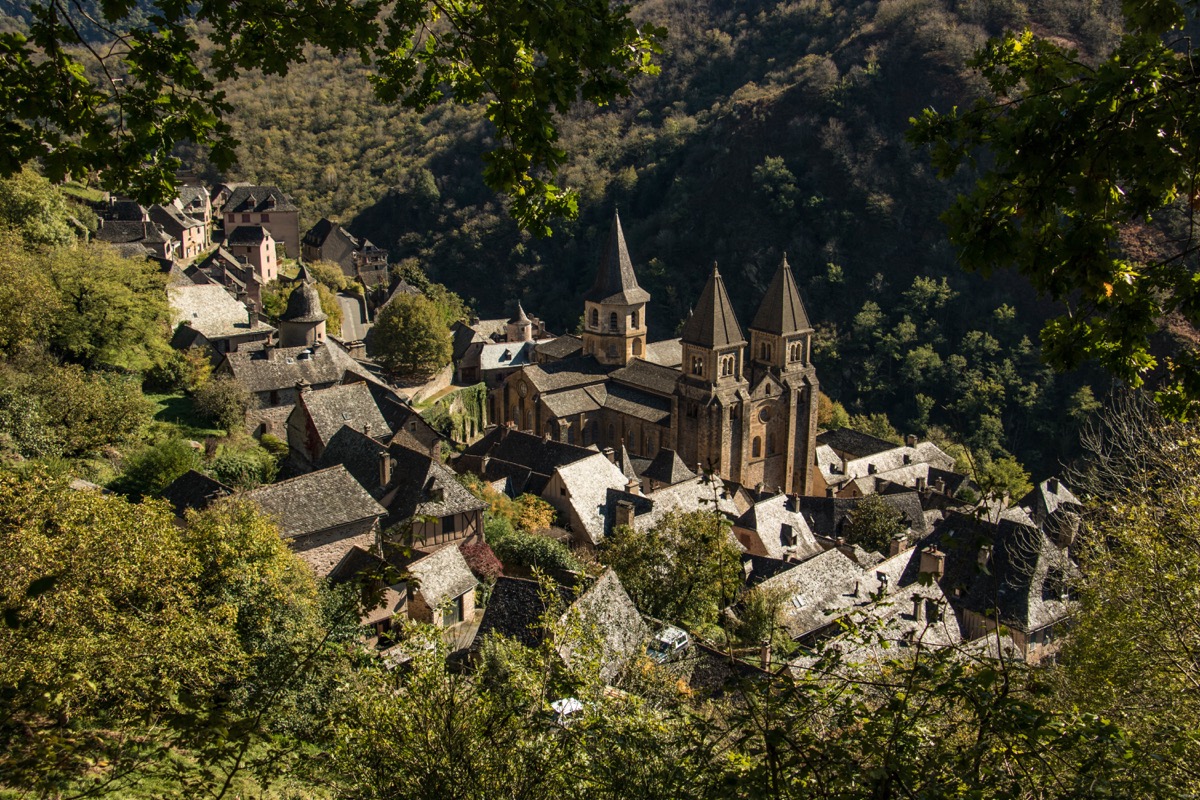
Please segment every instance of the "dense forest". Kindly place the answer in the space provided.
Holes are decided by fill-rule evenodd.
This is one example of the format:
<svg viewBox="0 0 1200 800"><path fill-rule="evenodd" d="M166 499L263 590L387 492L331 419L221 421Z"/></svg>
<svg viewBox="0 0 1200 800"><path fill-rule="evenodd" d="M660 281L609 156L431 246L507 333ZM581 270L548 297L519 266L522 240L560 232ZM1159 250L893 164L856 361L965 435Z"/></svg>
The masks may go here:
<svg viewBox="0 0 1200 800"><path fill-rule="evenodd" d="M1086 56L1106 51L1119 31L1116 3L1000 3L896 0L885 2L714 3L648 2L636 5L636 14L669 30L660 76L641 78L634 96L597 113L577 113L564 122L565 182L580 192L580 218L558 223L548 239L522 233L480 178L480 157L490 138L479 110L446 105L422 115L374 100L364 67L314 51L285 78L249 77L226 87L242 149L234 177L279 184L294 195L309 223L328 215L390 250L394 261L411 261L465 298L484 318L510 312L517 298L559 330L574 330L610 217L619 208L641 282L651 292L650 325L663 338L675 334L714 260L720 265L744 325L748 323L772 271L785 253L797 274L818 333L817 360L823 390L855 412L885 413L899 430L923 433L943 426L985 457L1011 450L1035 473L1049 472L1074 454L1075 421L1095 404L1085 375L1055 376L1040 364L1037 332L1052 309L1019 280L996 274L990 280L961 273L938 216L962 184L937 181L923 153L906 142L909 119L927 105L941 109L966 102L980 92L980 79L964 64L989 34L1025 25L1068 41Z"/></svg>

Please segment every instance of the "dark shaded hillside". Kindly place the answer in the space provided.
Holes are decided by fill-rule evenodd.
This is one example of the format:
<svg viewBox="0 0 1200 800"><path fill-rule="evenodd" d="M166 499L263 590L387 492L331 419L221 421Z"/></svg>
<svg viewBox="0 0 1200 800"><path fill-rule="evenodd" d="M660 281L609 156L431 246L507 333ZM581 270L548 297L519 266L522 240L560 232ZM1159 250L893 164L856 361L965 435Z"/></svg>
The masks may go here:
<svg viewBox="0 0 1200 800"><path fill-rule="evenodd" d="M988 33L1026 24L1071 40L1084 52L1098 52L1110 42L1113 16L1081 3L1012 4L894 0L890 2L723 3L670 1L641 3L637 13L671 30L661 76L641 82L635 96L601 113L575 116L564 125L564 144L572 155L563 178L581 192L581 217L542 241L520 233L478 176L488 133L473 110L444 107L422 117L373 104L360 69L318 57L283 80L251 81L230 91L241 112L242 176L290 186L311 222L324 213L335 216L469 299L483 317L504 314L518 298L558 329L574 329L612 209L619 207L642 282L654 296L649 321L662 337L671 335L688 311L712 262L718 262L746 324L774 267L786 251L820 331L819 365L824 389L856 411L885 411L901 429L947 425L983 452L1008 447L1037 469L1052 469L1072 437L1068 417L1080 380L1055 378L1039 366L1036 334L1047 312L1018 280L962 275L937 218L955 190L934 179L923 155L904 141L909 118L928 105L942 108L969 102L979 85L964 63Z"/></svg>

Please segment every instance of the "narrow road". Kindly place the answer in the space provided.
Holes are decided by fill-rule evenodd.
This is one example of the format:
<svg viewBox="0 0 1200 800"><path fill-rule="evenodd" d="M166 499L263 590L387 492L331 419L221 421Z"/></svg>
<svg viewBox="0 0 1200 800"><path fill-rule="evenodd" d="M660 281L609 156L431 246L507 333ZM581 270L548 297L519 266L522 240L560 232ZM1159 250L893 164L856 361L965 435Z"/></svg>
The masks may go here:
<svg viewBox="0 0 1200 800"><path fill-rule="evenodd" d="M342 331L341 340L348 342L363 340L371 326L365 316L365 303L355 294L340 293L337 298L342 311Z"/></svg>

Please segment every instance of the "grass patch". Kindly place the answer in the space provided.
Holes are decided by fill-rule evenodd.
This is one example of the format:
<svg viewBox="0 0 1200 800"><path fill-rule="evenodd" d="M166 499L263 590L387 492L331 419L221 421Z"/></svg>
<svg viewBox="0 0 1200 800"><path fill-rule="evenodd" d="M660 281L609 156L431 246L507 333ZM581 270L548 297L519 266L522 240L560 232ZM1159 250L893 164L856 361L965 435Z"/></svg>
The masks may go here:
<svg viewBox="0 0 1200 800"><path fill-rule="evenodd" d="M98 189L87 187L77 182L71 181L63 184L59 187L63 194L86 203L99 203L105 200L105 193Z"/></svg>
<svg viewBox="0 0 1200 800"><path fill-rule="evenodd" d="M155 421L174 426L181 437L200 440L209 437L225 437L225 431L212 427L210 423L196 412L193 398L181 393L147 394L146 396L154 405L152 414Z"/></svg>

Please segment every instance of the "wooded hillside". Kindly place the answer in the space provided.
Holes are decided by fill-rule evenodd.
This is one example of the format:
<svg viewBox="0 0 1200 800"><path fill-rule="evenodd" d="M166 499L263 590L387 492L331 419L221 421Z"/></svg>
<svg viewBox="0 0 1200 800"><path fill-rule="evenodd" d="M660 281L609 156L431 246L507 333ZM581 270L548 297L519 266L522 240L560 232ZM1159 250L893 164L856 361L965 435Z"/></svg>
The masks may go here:
<svg viewBox="0 0 1200 800"><path fill-rule="evenodd" d="M980 81L964 64L988 34L1025 25L1069 39L1083 54L1103 52L1117 32L1116 3L999 3L916 0L728 4L656 1L639 4L638 15L670 30L661 76L641 80L634 98L600 113L578 115L565 123L566 182L581 192L581 217L543 240L521 233L480 178L480 159L489 135L480 113L446 105L422 116L374 101L364 69L317 53L285 78L251 79L227 88L243 145L236 178L277 183L291 191L310 223L327 214L392 251L393 260L414 259L428 274L468 299L482 317L504 314L517 298L559 330L573 330L611 212L619 207L641 281L654 296L649 312L652 331L670 337L685 317L713 260L720 264L743 322L747 324L771 273L785 251L799 278L811 316L821 331L817 355L823 389L854 411L887 413L897 428L924 433L932 425L945 425L982 452L1010 449L1032 468L1051 468L1070 451L1071 419L1091 398L1079 394L1081 378L1053 376L1039 364L1036 335L1049 311L1022 282L999 276L989 281L959 272L938 217L958 187L937 182L924 155L905 141L909 118L927 106L943 108L967 102L979 91Z"/></svg>

